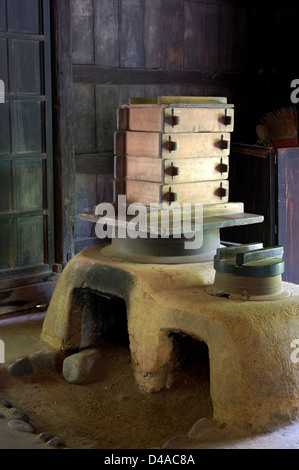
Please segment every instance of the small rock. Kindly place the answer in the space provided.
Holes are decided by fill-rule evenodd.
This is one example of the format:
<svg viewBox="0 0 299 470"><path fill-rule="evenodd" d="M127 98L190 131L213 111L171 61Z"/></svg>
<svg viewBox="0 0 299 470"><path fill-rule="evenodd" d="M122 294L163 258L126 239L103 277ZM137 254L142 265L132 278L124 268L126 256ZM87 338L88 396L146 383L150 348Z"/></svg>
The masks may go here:
<svg viewBox="0 0 299 470"><path fill-rule="evenodd" d="M197 436L199 434L211 424L209 420L206 418L201 418L193 425L188 434L189 439L190 438L193 438Z"/></svg>
<svg viewBox="0 0 299 470"><path fill-rule="evenodd" d="M6 407L7 408L11 408L13 406L10 401L5 398L6 397L0 396L0 406Z"/></svg>
<svg viewBox="0 0 299 470"><path fill-rule="evenodd" d="M47 432L43 432L39 434L38 439L39 440L43 442L47 442L48 441L54 437L53 435Z"/></svg>
<svg viewBox="0 0 299 470"><path fill-rule="evenodd" d="M29 357L30 361L35 369L52 369L50 370L61 372L63 360L64 356L59 352L52 350L42 350L32 353Z"/></svg>
<svg viewBox="0 0 299 470"><path fill-rule="evenodd" d="M17 431L31 433L35 433L35 429L34 428L31 424L21 420L18 419L8 420L8 426L13 429Z"/></svg>
<svg viewBox="0 0 299 470"><path fill-rule="evenodd" d="M190 439L186 436L175 436L167 441L162 447L162 449L176 449L190 441Z"/></svg>
<svg viewBox="0 0 299 470"><path fill-rule="evenodd" d="M65 447L64 443L57 437L52 438L49 442L48 440L47 444L50 446L56 448Z"/></svg>
<svg viewBox="0 0 299 470"><path fill-rule="evenodd" d="M100 378L103 367L103 357L97 349L91 348L93 349L87 349L80 352L72 355L66 358L63 362L63 366L62 370L64 378L70 383L77 384L84 384L99 380Z"/></svg>
<svg viewBox="0 0 299 470"><path fill-rule="evenodd" d="M20 359L9 365L8 370L9 373L14 376L23 376L32 374L34 371L34 369L30 361L27 357L23 357L25 358Z"/></svg>
<svg viewBox="0 0 299 470"><path fill-rule="evenodd" d="M14 407L12 407L11 409L10 407L10 412L16 416L16 419L18 419L28 423L30 420L29 416L24 412Z"/></svg>
<svg viewBox="0 0 299 470"><path fill-rule="evenodd" d="M118 394L116 398L118 401L124 401L130 398L130 396L123 394Z"/></svg>
<svg viewBox="0 0 299 470"><path fill-rule="evenodd" d="M5 417L1 412L0 414L0 419L6 418Z"/></svg>

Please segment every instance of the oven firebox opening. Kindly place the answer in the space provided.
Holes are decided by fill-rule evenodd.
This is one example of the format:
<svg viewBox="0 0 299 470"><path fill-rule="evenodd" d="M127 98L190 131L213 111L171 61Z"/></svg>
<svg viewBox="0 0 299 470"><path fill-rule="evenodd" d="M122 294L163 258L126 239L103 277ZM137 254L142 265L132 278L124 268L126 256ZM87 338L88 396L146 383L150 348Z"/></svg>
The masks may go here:
<svg viewBox="0 0 299 470"><path fill-rule="evenodd" d="M191 376L196 380L203 380L209 383L210 379L210 373L209 352L207 344L203 341L197 339L183 333L170 333L169 336L172 340L173 344L172 356L169 365L169 370L168 375L172 377L174 382L180 374Z"/></svg>
<svg viewBox="0 0 299 470"><path fill-rule="evenodd" d="M80 349L89 347L96 346L100 338L108 341L113 344L125 347L129 347L129 337L127 323L127 313L125 301L121 298L116 296L84 288L76 290L75 296L82 310L81 342Z"/></svg>

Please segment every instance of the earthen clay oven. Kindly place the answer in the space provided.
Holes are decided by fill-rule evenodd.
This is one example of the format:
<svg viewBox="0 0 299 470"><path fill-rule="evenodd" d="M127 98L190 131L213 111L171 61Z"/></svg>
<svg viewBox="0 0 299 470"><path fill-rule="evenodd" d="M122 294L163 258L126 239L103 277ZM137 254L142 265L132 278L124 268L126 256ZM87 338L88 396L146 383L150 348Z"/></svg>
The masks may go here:
<svg viewBox="0 0 299 470"><path fill-rule="evenodd" d="M224 247L220 240L220 229L229 226L259 223L263 220L263 216L244 213L243 203L229 203L227 190L218 192L216 188L228 188L227 175L222 175L224 169L215 177L221 156L227 158L229 147L228 136L225 145L214 145L223 140L224 127L232 126L233 109L222 100L210 102L200 100L188 102L173 103L171 99L148 104L136 104L121 110L116 139L116 188L126 189L138 198L138 188L148 186L143 179L131 180L125 175L134 168L137 175L138 146L134 139L139 138L138 132L148 133L159 145L155 147L156 154L147 148L149 162L156 167L170 159L169 167L176 167L170 189L165 181L168 171L160 171L161 181L152 182L150 192L145 190L136 202L147 204L148 198L159 194L158 203L201 202L195 194L204 194L202 233L204 243L194 251L185 249L183 235L178 239L170 229L167 238L161 236L136 239L114 237L111 243L83 250L70 261L62 273L55 290L43 325L42 338L54 348L72 352L93 346L95 322L97 331L107 328L101 315L91 309L87 299L94 295L107 298L107 305L117 308L116 300L121 298L125 305L126 321L118 326L127 330L136 385L149 392L157 392L170 384L174 357L174 334L183 334L205 343L209 353L210 388L214 417L227 423L261 429L297 418L299 401L298 366L291 358L293 340L299 337L299 287L280 280L284 268L282 247L267 248L260 244ZM206 166L204 181L197 181L202 173L198 171L195 181L174 180L177 176L190 174L184 168L184 160L190 155L180 145L186 132L193 132L193 137L206 139L204 148L214 148L217 160ZM170 129L151 130L138 127L149 112L163 118L159 126L171 125L171 138L168 137ZM184 124L184 112L196 110L196 126L193 119L186 119L186 127L177 129L178 123ZM205 153L198 156L192 155L194 165L206 163L211 157ZM100 220L93 214L83 214L82 218L96 223ZM200 127L201 115L208 124L208 130ZM139 120L135 117L138 108L142 114ZM211 114L215 117L209 121L206 117ZM129 148L135 158L127 154ZM122 139L121 148L119 142L120 134Z"/></svg>

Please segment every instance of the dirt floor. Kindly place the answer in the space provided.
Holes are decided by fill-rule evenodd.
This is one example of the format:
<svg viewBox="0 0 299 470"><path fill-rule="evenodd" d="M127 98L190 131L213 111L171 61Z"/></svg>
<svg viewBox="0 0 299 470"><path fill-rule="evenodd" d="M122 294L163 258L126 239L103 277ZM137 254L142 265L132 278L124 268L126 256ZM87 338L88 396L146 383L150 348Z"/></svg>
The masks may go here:
<svg viewBox="0 0 299 470"><path fill-rule="evenodd" d="M100 339L97 345L105 358L107 365L103 372L100 382L87 385L79 385L69 384L60 373L46 369L24 377L13 377L7 371L9 364L36 351L50 347L40 339L44 313L36 313L0 318L0 338L5 342L5 364L0 365L0 394L12 402L13 406L27 413L38 434L45 431L61 438L68 448L83 449L140 449L157 447L161 448L166 441L174 436L187 434L195 422L201 417L212 418L212 405L209 393L209 381L205 371L190 367L180 372L169 390L165 389L159 393L149 394L141 391L136 385L132 372L129 348Z"/></svg>
<svg viewBox="0 0 299 470"><path fill-rule="evenodd" d="M45 312L28 312L25 314L0 317L0 337L5 343L5 364L0 364L0 395L10 401L13 407L23 411L30 417L30 422L34 427L35 433L20 432L9 427L8 422L12 418L11 409L0 405L0 449L49 449L49 445L38 440L39 433L47 432L59 438L68 449L161 449L168 440L176 436L186 437L195 422L202 418L208 418L211 424L201 436L183 443L177 442L174 448L193 449L237 449L299 449L299 424L295 423L259 436L252 436L247 431L229 428L225 423L215 423L212 418L212 405L209 389L209 376L208 363L204 362L203 357L193 363L186 361L175 375L175 379L170 388L157 393L149 394L141 391L135 383L132 371L129 348L100 339L97 345L105 359L105 364L100 381L86 385L69 384L60 373L47 369L22 377L15 377L9 374L8 369L9 364L34 352L50 349L40 338Z"/></svg>

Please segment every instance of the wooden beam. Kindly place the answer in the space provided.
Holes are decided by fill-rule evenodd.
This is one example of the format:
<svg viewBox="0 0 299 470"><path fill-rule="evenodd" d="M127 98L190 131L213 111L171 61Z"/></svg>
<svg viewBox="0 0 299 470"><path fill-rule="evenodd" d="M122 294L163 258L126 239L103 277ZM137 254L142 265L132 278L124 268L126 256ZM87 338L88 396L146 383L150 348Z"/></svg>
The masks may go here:
<svg viewBox="0 0 299 470"><path fill-rule="evenodd" d="M45 310L49 303L56 285L56 281L51 281L49 282L41 282L43 283L14 288L3 291L0 291L0 316L11 313L33 309L39 305L44 305Z"/></svg>
<svg viewBox="0 0 299 470"><path fill-rule="evenodd" d="M37 285L43 283L49 283L47 282L57 281L60 275L61 265L54 265L53 271L49 271L39 272L36 269L36 272L29 275L23 268L17 278L12 276L13 277L8 277L1 279L0 286L1 284L0 297L0 303L2 299L4 291L15 288L18 288L30 285L32 286Z"/></svg>
<svg viewBox="0 0 299 470"><path fill-rule="evenodd" d="M114 68L86 65L73 65L73 78L74 82L101 84L117 84L130 85L134 84L147 85L152 85L156 84L163 85L175 84L184 85L234 86L241 87L252 86L253 83L257 83L263 80L263 76L256 74L234 73L219 73L211 74L198 71L169 69L143 69L121 68Z"/></svg>
<svg viewBox="0 0 299 470"><path fill-rule="evenodd" d="M275 154L275 150L261 146L251 145L244 144L232 143L231 149L231 153L235 153L247 155L255 156L263 158L268 158L268 154L272 151Z"/></svg>
<svg viewBox="0 0 299 470"><path fill-rule="evenodd" d="M71 0L51 0L52 45L52 56L53 74L52 78L53 88L53 119L54 165L55 209L55 230L56 262L64 265L75 255L74 244L74 227L76 215L75 172L75 163L73 143L73 131L72 60L72 55Z"/></svg>

